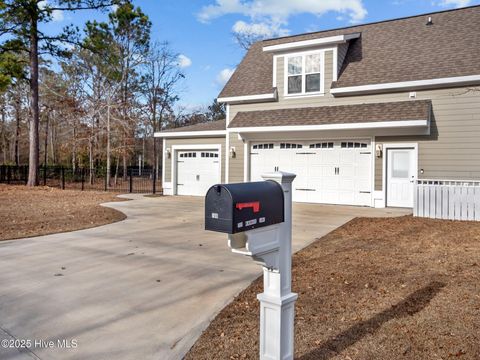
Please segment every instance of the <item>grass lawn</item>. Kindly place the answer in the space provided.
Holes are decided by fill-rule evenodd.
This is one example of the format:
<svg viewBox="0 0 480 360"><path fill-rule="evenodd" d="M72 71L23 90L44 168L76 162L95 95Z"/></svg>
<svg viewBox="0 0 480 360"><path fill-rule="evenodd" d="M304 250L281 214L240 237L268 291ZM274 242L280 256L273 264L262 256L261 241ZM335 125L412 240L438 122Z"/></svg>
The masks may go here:
<svg viewBox="0 0 480 360"><path fill-rule="evenodd" d="M116 194L103 192L64 190L46 187L29 188L24 186L13 186L0 184L0 240L14 239L89 228L118 221L125 219L125 215L116 210L100 206L101 203L124 200L116 198Z"/></svg>
<svg viewBox="0 0 480 360"><path fill-rule="evenodd" d="M405 217L375 219L357 218L315 242L307 248L294 255L293 266L293 291L298 293L295 322L295 359L310 359L383 359L480 359L480 223L445 221ZM186 359L258 359L259 309L256 294L262 291L262 279L259 278L230 304L220 312L187 355Z"/></svg>

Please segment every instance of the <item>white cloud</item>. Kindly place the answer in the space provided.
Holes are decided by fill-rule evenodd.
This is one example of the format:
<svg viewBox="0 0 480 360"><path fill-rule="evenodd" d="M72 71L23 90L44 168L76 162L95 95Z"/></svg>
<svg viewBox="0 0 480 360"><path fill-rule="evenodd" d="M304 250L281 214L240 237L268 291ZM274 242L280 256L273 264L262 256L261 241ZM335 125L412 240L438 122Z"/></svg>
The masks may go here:
<svg viewBox="0 0 480 360"><path fill-rule="evenodd" d="M223 87L230 78L234 72L234 69L226 68L225 68L217 75L216 80L217 84Z"/></svg>
<svg viewBox="0 0 480 360"><path fill-rule="evenodd" d="M178 57L178 64L180 68L186 68L191 66L192 64L192 60L185 55L181 54Z"/></svg>
<svg viewBox="0 0 480 360"><path fill-rule="evenodd" d="M280 23L269 23L265 22L253 23L247 23L243 21L237 21L232 28L232 32L242 35L264 38L269 38L277 36L285 36L289 34L288 29L283 28Z"/></svg>
<svg viewBox="0 0 480 360"><path fill-rule="evenodd" d="M52 18L54 22L62 22L64 19L64 15L63 11L59 10L53 10L52 13Z"/></svg>
<svg viewBox="0 0 480 360"><path fill-rule="evenodd" d="M55 22L60 22L64 21L64 14L62 10L53 10L51 13L52 21ZM43 10L49 7L49 5L48 0L42 0L38 2L38 7L42 10Z"/></svg>
<svg viewBox="0 0 480 360"><path fill-rule="evenodd" d="M215 4L208 5L203 7L198 15L198 19L202 22L207 22L227 14L238 14L246 16L256 23L267 19L273 24L286 24L291 16L304 13L308 13L320 16L332 11L349 16L351 22L357 22L363 20L367 14L367 11L363 5L362 0L294 0L215 0ZM444 1L454 1L452 0L441 0Z"/></svg>
<svg viewBox="0 0 480 360"><path fill-rule="evenodd" d="M470 5L471 1L472 0L441 0L436 3L440 6L446 7L453 6L458 8L463 7Z"/></svg>

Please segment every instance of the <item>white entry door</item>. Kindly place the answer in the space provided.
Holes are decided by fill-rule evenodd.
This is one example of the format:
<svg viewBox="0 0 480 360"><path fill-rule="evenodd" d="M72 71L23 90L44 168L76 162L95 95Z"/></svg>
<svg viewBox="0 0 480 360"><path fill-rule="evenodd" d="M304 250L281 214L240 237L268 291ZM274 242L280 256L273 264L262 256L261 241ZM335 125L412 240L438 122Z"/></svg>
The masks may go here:
<svg viewBox="0 0 480 360"><path fill-rule="evenodd" d="M250 152L250 181L261 181L263 173L279 170L293 173L297 175L294 181L292 195L293 201L319 203L371 206L371 192L372 176L371 171L372 157L370 140L337 141L324 140L316 141L293 141L253 143Z"/></svg>
<svg viewBox="0 0 480 360"><path fill-rule="evenodd" d="M416 153L414 148L400 148L396 149L392 148L387 150L387 206L394 207L405 207L409 208L413 207L414 197L414 184L416 176Z"/></svg>
<svg viewBox="0 0 480 360"><path fill-rule="evenodd" d="M218 150L189 150L187 151L177 151L177 173L176 182L177 195L185 195L204 196L211 186L220 182L220 162Z"/></svg>

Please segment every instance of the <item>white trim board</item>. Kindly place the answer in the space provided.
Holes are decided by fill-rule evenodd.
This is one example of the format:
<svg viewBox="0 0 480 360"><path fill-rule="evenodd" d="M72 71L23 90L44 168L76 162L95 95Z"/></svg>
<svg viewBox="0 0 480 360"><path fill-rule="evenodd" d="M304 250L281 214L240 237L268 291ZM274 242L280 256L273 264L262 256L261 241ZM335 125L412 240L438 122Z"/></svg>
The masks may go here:
<svg viewBox="0 0 480 360"><path fill-rule="evenodd" d="M244 182L246 182L250 181L250 141L244 139Z"/></svg>
<svg viewBox="0 0 480 360"><path fill-rule="evenodd" d="M277 99L277 93L278 92L274 91L271 93L251 95L240 96L224 97L220 97L216 100L220 103L244 103L253 102L272 101L276 101Z"/></svg>
<svg viewBox="0 0 480 360"><path fill-rule="evenodd" d="M311 47L324 45L345 43L346 42L353 39L359 38L361 34L359 33L352 33L354 34L340 35L327 37L308 40L290 42L281 44L267 46L263 47L263 52L272 52L281 51Z"/></svg>
<svg viewBox="0 0 480 360"><path fill-rule="evenodd" d="M214 130L210 131L183 131L173 132L175 131L169 132L156 132L153 136L160 138L181 138L202 137L206 137L225 136L226 134L226 130Z"/></svg>
<svg viewBox="0 0 480 360"><path fill-rule="evenodd" d="M165 183L166 185L165 177L165 173L166 155L166 140L167 139L163 138L162 143L162 188L165 189Z"/></svg>
<svg viewBox="0 0 480 360"><path fill-rule="evenodd" d="M228 183L229 182L229 178L230 154L230 135L227 131L226 135L225 144L225 174L224 183ZM227 128L230 121L230 105L226 103L226 120Z"/></svg>
<svg viewBox="0 0 480 360"><path fill-rule="evenodd" d="M420 80L401 82L396 82L380 84L364 85L347 87L333 88L329 90L335 96L375 93L384 91L403 90L416 90L429 88L455 86L468 85L472 85L480 83L480 75L472 75L470 76L453 77L424 80Z"/></svg>
<svg viewBox="0 0 480 360"><path fill-rule="evenodd" d="M229 128L227 132L250 133L279 132L302 131L329 130L367 129L395 128L410 127L426 127L430 124L428 120L404 120L402 121L394 121L372 122L359 123L339 124L309 125L272 126L260 127L249 127Z"/></svg>
<svg viewBox="0 0 480 360"><path fill-rule="evenodd" d="M177 152L185 150L217 150L219 154L219 178L221 182L222 162L222 144L199 144L195 145L193 144L191 145L171 145L171 180L172 188L171 195L177 195L177 171L176 167L177 161Z"/></svg>

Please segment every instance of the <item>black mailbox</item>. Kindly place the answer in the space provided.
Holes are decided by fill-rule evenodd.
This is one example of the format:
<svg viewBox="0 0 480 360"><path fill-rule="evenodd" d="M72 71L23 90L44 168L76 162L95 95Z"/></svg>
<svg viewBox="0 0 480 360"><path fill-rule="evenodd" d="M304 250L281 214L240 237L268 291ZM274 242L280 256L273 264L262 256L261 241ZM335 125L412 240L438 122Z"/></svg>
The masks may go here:
<svg viewBox="0 0 480 360"><path fill-rule="evenodd" d="M279 223L284 222L284 194L281 185L276 182L271 180L257 182L215 185L208 190L205 200L205 229L218 232L222 232L232 234Z"/></svg>

